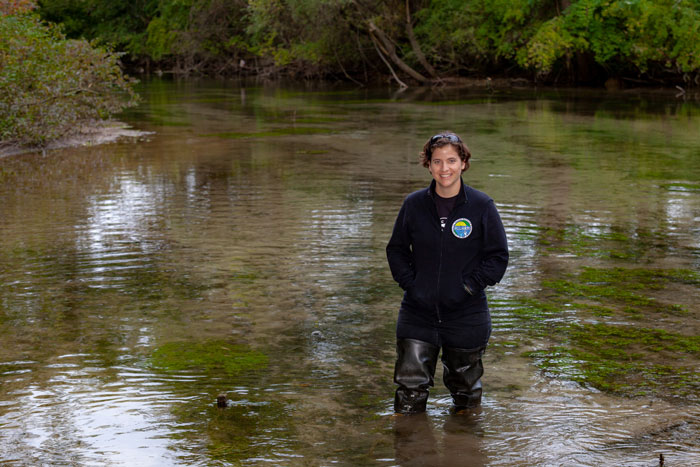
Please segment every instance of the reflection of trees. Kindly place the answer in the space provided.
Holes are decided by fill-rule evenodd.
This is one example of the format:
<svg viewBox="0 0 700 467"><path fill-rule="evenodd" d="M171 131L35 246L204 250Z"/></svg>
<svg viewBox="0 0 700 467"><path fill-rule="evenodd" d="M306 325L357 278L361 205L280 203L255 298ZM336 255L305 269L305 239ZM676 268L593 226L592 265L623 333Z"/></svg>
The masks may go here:
<svg viewBox="0 0 700 467"><path fill-rule="evenodd" d="M622 284L620 280L608 280L603 272L616 268L689 268L695 264L692 251L697 248L697 232L687 228L697 216L698 203L692 192L697 189L700 172L693 163L693 144L698 134L687 126L683 115L661 115L637 109L633 119L622 108L615 112L586 104L582 112L574 100L568 108L561 102L540 101L519 104L520 122L508 130L518 152L518 169L527 171L528 177L511 185L530 191L526 199L535 199L536 249L530 262L516 244L513 267L508 272L532 278L532 271L539 280L532 288L517 287L515 292L540 301L529 305L519 302L498 304L495 311L496 321L511 326L521 312L550 314L548 321L568 324L546 325L549 362L565 377L595 385L595 372L585 373L585 368L602 368L614 359L601 348L616 348L626 358L631 358L633 350L617 344L615 333L623 335L650 327L656 332L683 330L683 335L695 327L672 311L692 307L692 300L682 293L668 302L672 292L658 281L651 287L642 287L642 283ZM578 278L566 283L571 287L568 291L557 290L554 284L568 277L580 278L581 274L567 275L585 266L601 268L591 281L609 289L606 300L576 292ZM606 313L615 322L596 346L581 338L577 343L571 322L596 322ZM652 367L659 349L639 342L634 359L643 359L646 367ZM643 306L638 303L620 304L624 286L639 291L639 303L659 303L658 307ZM620 371L619 380L626 376L631 392L635 389L634 372L628 368ZM517 327L545 326L542 317L531 314L531 323ZM669 288L683 292L684 286L676 284ZM563 363L567 354L573 365ZM694 385L686 380L683 390ZM597 387L607 387L597 380ZM645 378L653 381L657 374Z"/></svg>
<svg viewBox="0 0 700 467"><path fill-rule="evenodd" d="M674 222L666 207L669 190L659 190L659 184L666 185L678 180L693 184L700 176L700 172L693 163L697 137L687 124L682 105L672 106L661 115L653 102L615 102L617 101L567 100L524 102L518 105L516 122L501 130L511 144L499 144L512 154L507 186L492 184L496 200L531 198L536 209L532 213L532 218L545 238L539 243L550 248L553 240L570 252L588 238L589 254L593 255L596 248L624 250L612 252L614 257L627 256L637 258L652 256L659 257L670 253L675 239L669 238L669 228ZM538 255L538 260L553 264L551 255ZM501 112L497 110L484 118L503 119ZM531 227L522 225L523 233L532 232ZM627 246L619 243L625 237L629 239ZM579 238L572 237L571 232L578 232ZM652 242L650 237L664 240Z"/></svg>
<svg viewBox="0 0 700 467"><path fill-rule="evenodd" d="M218 436L213 444L225 460L227 449L245 444L247 430L255 436L302 441L289 448L322 459L369 458L368 448L381 438L377 451L392 451L390 438L368 420L390 407L394 317L401 295L386 269L384 247L403 196L427 183L429 176L414 161L425 134L446 126L464 134L476 156L464 180L495 198L507 229L514 259L504 282L491 291L495 315L508 313L508 300L541 288L543 282L582 264L627 265L635 261L691 261L698 248L698 230L687 229L698 216L695 117L674 107L662 118L657 110L562 98L515 103L501 101L498 96L441 106L425 105L430 96L415 96L403 102L344 103L334 97L311 96L307 114L342 113L338 134L272 138L229 139L196 136L214 131L249 131L294 125L295 110L305 108L306 95L250 90L246 103L163 100L162 105L194 127L162 128L162 134L135 147L115 146L87 158L85 152L40 160L18 159L2 162L1 212L0 261L0 361L45 361L56 355L89 353L93 367L114 369L125 358L135 363L154 347L171 340L226 338L248 344L270 356L270 372L245 385L258 389L239 410L224 414L207 429L197 416L219 416L210 406L217 391L235 388L235 382L166 385L168 396L197 399L175 416L198 424L191 440ZM127 378L109 370L95 377L110 384ZM285 429L276 433L275 410L284 411ZM243 425L250 410L261 414L258 424ZM279 401L274 410L256 409L269 398ZM33 374L15 388L49 379ZM163 414L138 400L134 410ZM138 389L153 382L151 374L131 386ZM240 95L239 89L198 96ZM436 429L438 444L451 442ZM508 331L496 324L496 340ZM329 426L337 437L327 442ZM35 362L20 368L36 371Z"/></svg>

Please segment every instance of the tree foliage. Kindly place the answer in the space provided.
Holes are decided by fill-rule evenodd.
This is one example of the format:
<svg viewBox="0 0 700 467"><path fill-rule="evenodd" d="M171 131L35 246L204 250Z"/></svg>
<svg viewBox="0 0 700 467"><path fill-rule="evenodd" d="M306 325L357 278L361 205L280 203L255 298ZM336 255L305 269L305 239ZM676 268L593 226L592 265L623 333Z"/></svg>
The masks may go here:
<svg viewBox="0 0 700 467"><path fill-rule="evenodd" d="M123 75L119 65L117 55L99 47L94 47L85 40L67 40L58 27L45 24L35 15L19 10L2 10L11 14L0 14L0 139L3 143L42 144L72 132L81 123L88 120L104 118L134 102L135 97L130 80Z"/></svg>
<svg viewBox="0 0 700 467"><path fill-rule="evenodd" d="M177 72L215 74L250 72L260 74L286 72L313 76L366 75L367 71L385 73L388 68L380 61L370 24L384 32L394 46L401 61L418 70L435 67L440 74L461 75L509 74L532 76L550 80L562 75L579 82L583 65L595 71L595 80L611 76L648 77L660 76L676 80L697 76L700 69L700 0L280 0L135 0L131 2L114 2L110 0L40 0L40 12L44 18L64 24L69 37L84 37L109 43L128 53L133 61L156 62Z"/></svg>
<svg viewBox="0 0 700 467"><path fill-rule="evenodd" d="M615 72L634 70L644 73L652 69L681 73L697 72L700 68L700 3L696 0L581 0L572 4L564 13L545 22L519 52L517 58L520 65L542 72L548 72L564 59L578 53L591 53L597 63Z"/></svg>

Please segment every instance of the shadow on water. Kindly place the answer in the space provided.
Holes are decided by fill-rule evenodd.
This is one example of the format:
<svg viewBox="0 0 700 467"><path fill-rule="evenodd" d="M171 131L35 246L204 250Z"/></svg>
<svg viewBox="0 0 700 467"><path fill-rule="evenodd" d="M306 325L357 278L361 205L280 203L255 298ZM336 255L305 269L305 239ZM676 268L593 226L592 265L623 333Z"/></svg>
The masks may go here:
<svg viewBox="0 0 700 467"><path fill-rule="evenodd" d="M76 465L474 465L478 466L575 465L653 466L662 452L670 465L697 464L699 368L698 271L700 264L699 105L660 94L604 94L574 91L526 91L422 90L397 94L388 89L356 90L274 86L241 87L233 83L152 81L142 84L143 104L123 116L136 128L155 132L148 140L0 159L0 441L0 463ZM427 135L448 127L464 135L475 157L464 181L494 197L506 226L511 250L511 267L501 284L489 291L494 330L485 361L483 409L454 416L446 389L438 384L432 393L427 416L398 418L391 413L395 317L401 294L387 270L384 248L404 195L427 184L428 177L415 159ZM228 397L227 407L215 407L221 393Z"/></svg>
<svg viewBox="0 0 700 467"><path fill-rule="evenodd" d="M481 467L488 464L482 440L483 434L479 435L479 412L454 414L447 417L442 427L436 426L426 414L411 416L396 416L393 427L395 456L396 463L403 467L426 465L435 466L462 466Z"/></svg>

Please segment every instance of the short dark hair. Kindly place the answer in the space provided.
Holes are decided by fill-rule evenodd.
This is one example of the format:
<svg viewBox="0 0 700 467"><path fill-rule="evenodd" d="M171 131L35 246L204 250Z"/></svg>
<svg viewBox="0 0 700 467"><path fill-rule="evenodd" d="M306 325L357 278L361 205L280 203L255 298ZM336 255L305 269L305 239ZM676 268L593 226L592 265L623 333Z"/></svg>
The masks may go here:
<svg viewBox="0 0 700 467"><path fill-rule="evenodd" d="M464 163L465 161L465 167L462 172L466 171L470 166L469 158L471 158L471 154L468 148L461 138L453 132L449 131L443 131L433 136L426 142L420 155L420 161L424 167L429 168L433 150L448 145L452 145L455 149Z"/></svg>

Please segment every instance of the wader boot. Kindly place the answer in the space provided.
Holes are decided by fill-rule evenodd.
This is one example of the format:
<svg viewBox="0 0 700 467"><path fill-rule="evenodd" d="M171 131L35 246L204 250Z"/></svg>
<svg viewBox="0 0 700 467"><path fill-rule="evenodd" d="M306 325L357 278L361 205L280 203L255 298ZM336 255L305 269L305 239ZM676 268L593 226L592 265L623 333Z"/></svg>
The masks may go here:
<svg viewBox="0 0 700 467"><path fill-rule="evenodd" d="M480 379L484 372L481 358L486 348L470 349L451 348L443 347L442 362L444 367L443 374L444 385L450 390L456 409L475 407L480 405L482 393L482 385Z"/></svg>
<svg viewBox="0 0 700 467"><path fill-rule="evenodd" d="M429 391L429 387L433 386L433 378L440 348L427 342L413 339L398 339L397 344L397 359L395 367L394 380L399 386L395 392L394 412L406 414L425 412Z"/></svg>

